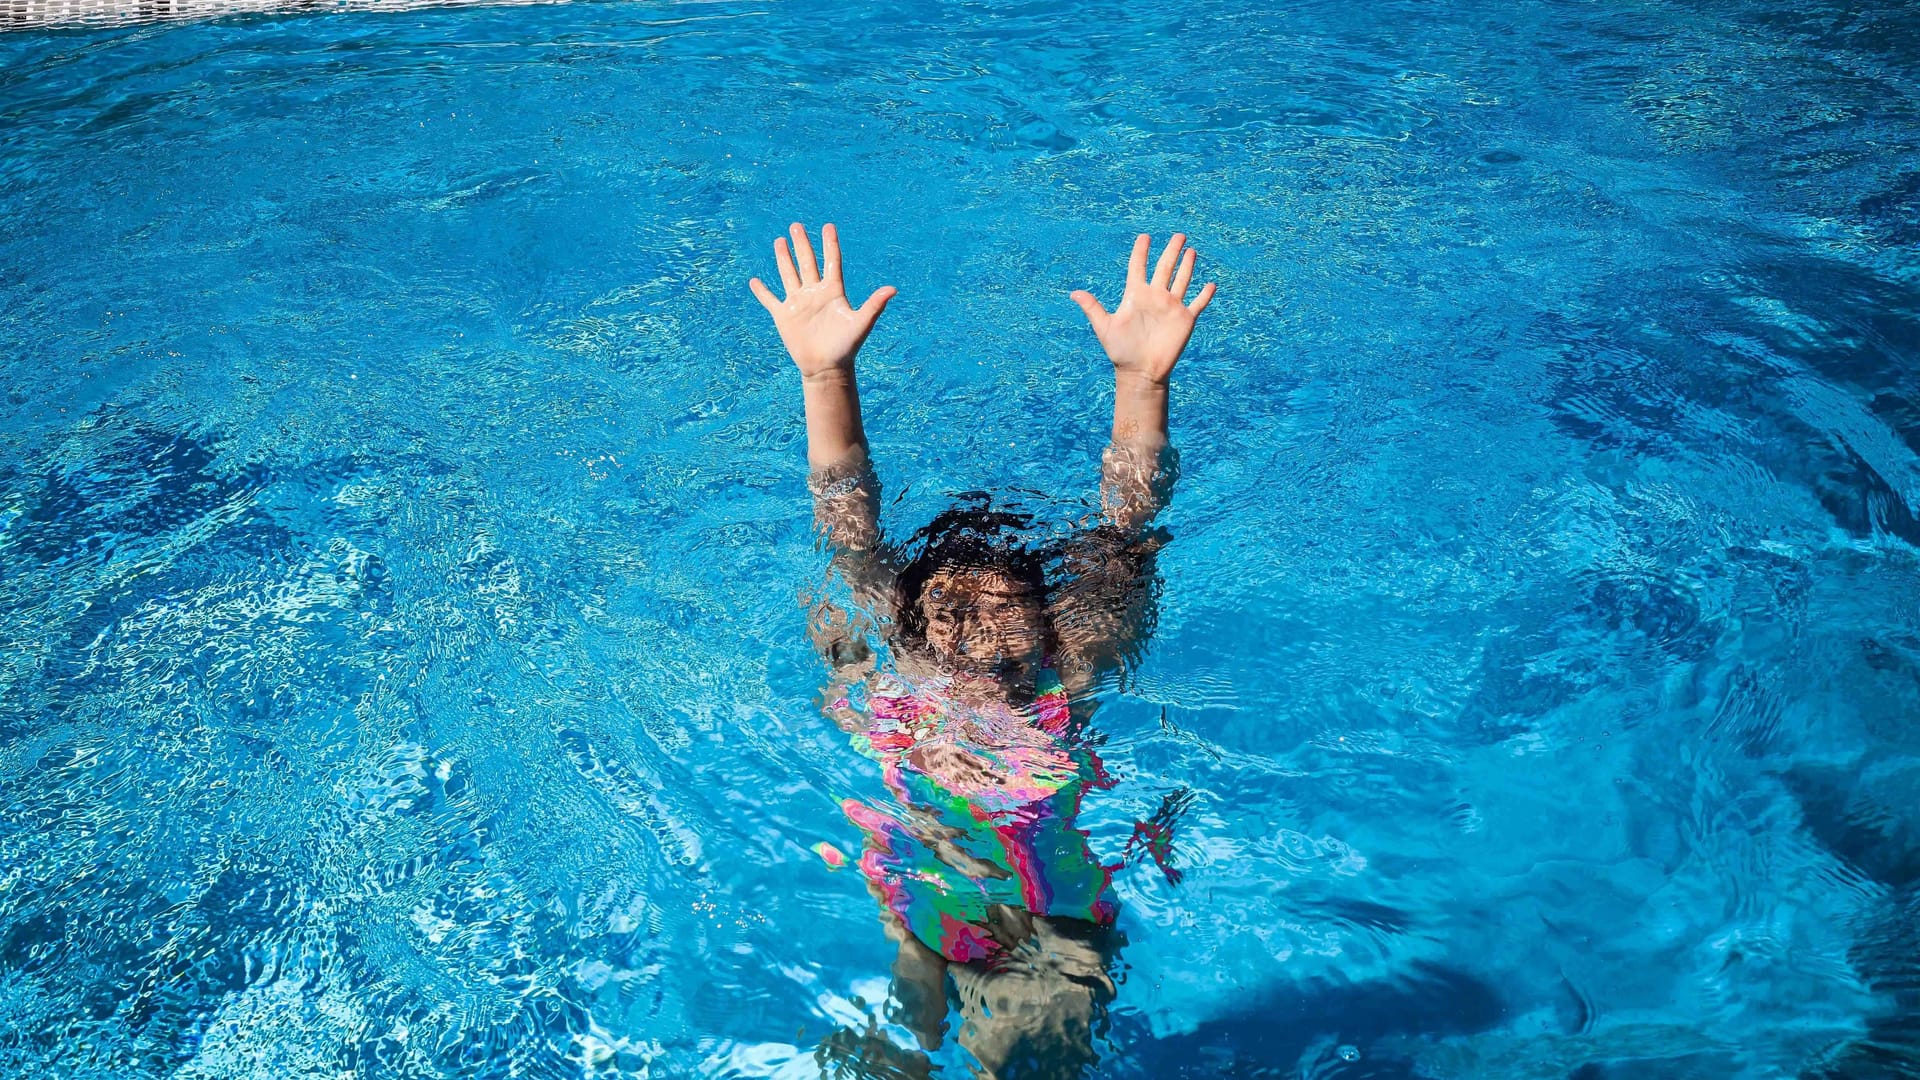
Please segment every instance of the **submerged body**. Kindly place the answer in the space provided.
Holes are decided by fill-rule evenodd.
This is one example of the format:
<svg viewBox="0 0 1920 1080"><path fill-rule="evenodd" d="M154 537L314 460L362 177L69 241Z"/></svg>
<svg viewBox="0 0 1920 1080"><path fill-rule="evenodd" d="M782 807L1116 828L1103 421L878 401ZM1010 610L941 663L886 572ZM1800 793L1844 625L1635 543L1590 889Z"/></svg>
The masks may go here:
<svg viewBox="0 0 1920 1080"><path fill-rule="evenodd" d="M1109 888L1113 869L1097 860L1074 820L1086 791L1111 786L1094 751L1072 739L1069 699L1056 674L1043 671L1035 700L1024 707L1000 702L971 704L955 700L938 679L915 683L885 676L870 703L872 726L852 739L856 747L877 761L896 806L875 807L850 799L842 806L868 839L860 867L887 909L921 944L951 962L993 961L1017 943L995 920L995 907L1017 908L1035 916L1078 919L1101 927L1111 926L1119 910Z"/></svg>
<svg viewBox="0 0 1920 1080"><path fill-rule="evenodd" d="M836 230L823 229L825 265L817 265L804 229L797 224L776 248L786 299L753 280L803 378L815 517L861 610L852 615L823 602L813 611L813 639L833 673L821 703L859 750L877 762L892 800L882 805L849 800L842 807L865 838L859 865L899 951L894 968L894 1013L930 1051L943 1041L950 978L964 1019L958 1038L985 1076L1078 1076L1096 1059L1092 1038L1115 988L1107 972L1119 943L1111 877L1074 821L1086 793L1112 786L1086 733L1088 690L1140 648L1151 624L1153 557L1164 538L1147 530L1169 492L1174 467L1167 439L1167 379L1215 289L1209 284L1186 303L1195 257L1176 233L1149 280L1147 236L1135 240L1124 298L1111 314L1085 292L1073 293L1116 369L1113 441L1102 457L1102 521L1056 548L1039 552L1021 542L1027 519L981 507L951 509L917 534L911 559L881 539L878 494L861 419L852 359L895 290L882 287L857 311L846 302ZM822 1065L851 1063L887 1051L844 1034L821 1047ZM893 670L880 670L869 636L884 629Z"/></svg>

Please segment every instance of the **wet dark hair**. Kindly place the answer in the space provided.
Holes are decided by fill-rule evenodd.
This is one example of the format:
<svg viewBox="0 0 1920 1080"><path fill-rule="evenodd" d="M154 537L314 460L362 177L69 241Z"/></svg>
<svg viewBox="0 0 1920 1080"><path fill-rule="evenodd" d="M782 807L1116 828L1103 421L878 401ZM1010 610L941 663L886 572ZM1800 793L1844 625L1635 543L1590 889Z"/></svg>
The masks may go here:
<svg viewBox="0 0 1920 1080"><path fill-rule="evenodd" d="M1047 569L1052 553L1029 544L1023 535L1033 530L1033 519L1028 515L993 509L985 495L975 495L973 505L961 505L944 510L903 544L903 552L912 554L896 576L896 630L909 645L926 647L926 620L920 604L927 581L939 570L970 569L995 571L1029 588L1043 606L1049 595Z"/></svg>

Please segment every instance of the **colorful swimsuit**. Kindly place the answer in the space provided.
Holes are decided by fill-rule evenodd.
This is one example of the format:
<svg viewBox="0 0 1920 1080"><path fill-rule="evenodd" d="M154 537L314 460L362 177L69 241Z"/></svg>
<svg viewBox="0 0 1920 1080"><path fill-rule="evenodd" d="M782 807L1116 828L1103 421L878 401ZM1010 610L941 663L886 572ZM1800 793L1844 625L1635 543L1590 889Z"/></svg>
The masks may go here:
<svg viewBox="0 0 1920 1080"><path fill-rule="evenodd" d="M1072 827L1085 789L1110 786L1093 751L1072 741L1067 693L1051 669L1040 672L1035 700L1028 706L966 704L951 697L947 678L912 681L883 675L870 700L871 727L852 739L858 750L877 761L897 805L875 806L848 798L842 808L868 839L859 867L887 906L927 946L955 962L990 959L1004 948L986 929L991 905L1007 905L1039 915L1073 918L1104 926L1113 923L1118 907L1109 890L1113 868L1102 865L1089 848L1086 833Z"/></svg>

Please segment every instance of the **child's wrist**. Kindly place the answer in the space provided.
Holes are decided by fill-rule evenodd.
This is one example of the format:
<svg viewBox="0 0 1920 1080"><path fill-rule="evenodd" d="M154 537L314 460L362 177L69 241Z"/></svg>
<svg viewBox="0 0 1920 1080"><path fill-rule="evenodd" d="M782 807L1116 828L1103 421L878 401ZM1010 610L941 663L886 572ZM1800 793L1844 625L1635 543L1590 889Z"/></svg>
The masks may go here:
<svg viewBox="0 0 1920 1080"><path fill-rule="evenodd" d="M802 377L803 385L810 387L830 387L847 385L853 383L855 378L853 365L850 361L843 365L810 372L803 372Z"/></svg>
<svg viewBox="0 0 1920 1080"><path fill-rule="evenodd" d="M1157 378L1141 373L1116 369L1115 380L1116 391L1135 391L1149 393L1165 393L1169 388L1170 371L1167 376Z"/></svg>

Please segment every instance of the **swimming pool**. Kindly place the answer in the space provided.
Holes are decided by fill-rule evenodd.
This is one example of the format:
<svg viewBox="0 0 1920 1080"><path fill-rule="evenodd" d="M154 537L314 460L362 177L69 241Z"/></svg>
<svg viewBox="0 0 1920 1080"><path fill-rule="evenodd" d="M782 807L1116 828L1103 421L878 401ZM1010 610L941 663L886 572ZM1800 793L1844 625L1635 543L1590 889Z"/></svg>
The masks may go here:
<svg viewBox="0 0 1920 1080"><path fill-rule="evenodd" d="M275 17L0 35L0 642L0 1074L23 1077L816 1076L815 1046L843 1028L902 1043L884 1008L891 951L859 875L824 865L812 846L859 847L838 800L881 795L878 772L821 713L803 602L825 588L809 525L797 380L746 285L789 220L839 224L855 289L901 288L862 357L863 390L890 523L911 530L966 489L995 489L1056 524L1088 514L1105 436L1107 367L1066 292L1113 292L1133 232L1187 230L1222 287L1175 379L1174 438L1182 453L1152 649L1097 715L1112 789L1089 796L1079 821L1104 859L1182 788L1177 886L1146 862L1115 875L1124 945L1098 1076L1877 1077L1915 1068L1920 960L1920 562L1918 21L1898 5L1309 3L844 5L723 0Z"/></svg>

